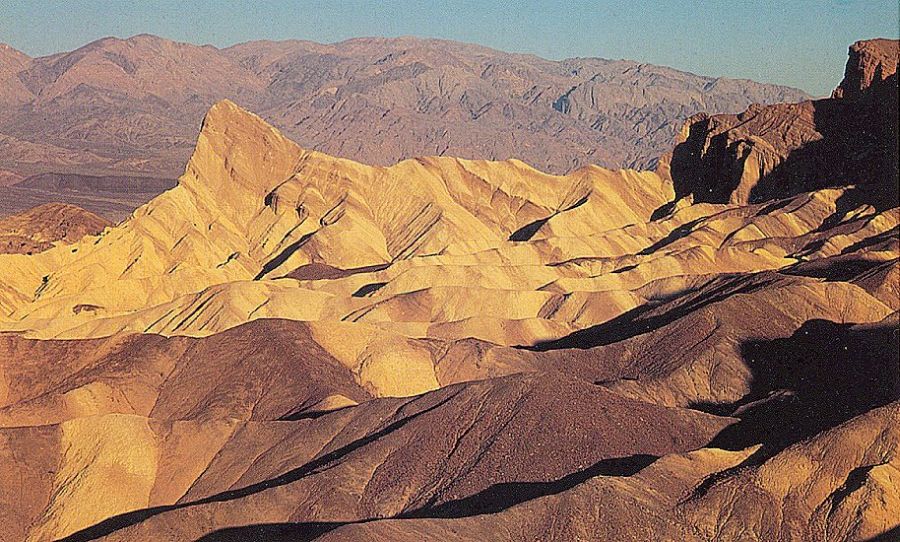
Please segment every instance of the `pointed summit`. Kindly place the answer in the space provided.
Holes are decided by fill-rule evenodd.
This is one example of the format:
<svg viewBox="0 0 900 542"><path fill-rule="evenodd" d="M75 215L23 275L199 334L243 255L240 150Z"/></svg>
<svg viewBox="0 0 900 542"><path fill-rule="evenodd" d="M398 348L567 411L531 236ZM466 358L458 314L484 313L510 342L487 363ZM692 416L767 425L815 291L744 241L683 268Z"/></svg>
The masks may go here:
<svg viewBox="0 0 900 542"><path fill-rule="evenodd" d="M269 126L266 122L257 115L239 106L231 100L226 98L216 102L209 108L202 121L201 132L211 129L215 129L226 124L248 122L253 122Z"/></svg>
<svg viewBox="0 0 900 542"><path fill-rule="evenodd" d="M299 147L258 116L242 108L230 100L224 99L214 104L208 111L203 120L196 148L188 164L185 174L178 182L193 189L201 187L213 192L220 188L228 188L227 198L235 200L235 209L245 206L247 202L255 202L276 185L290 175L302 151ZM226 197L226 193L220 192L217 197Z"/></svg>
<svg viewBox="0 0 900 542"><path fill-rule="evenodd" d="M21 71L25 70L32 61L31 57L6 44L0 43L0 105L17 105L26 102L34 96L23 84L18 75Z"/></svg>

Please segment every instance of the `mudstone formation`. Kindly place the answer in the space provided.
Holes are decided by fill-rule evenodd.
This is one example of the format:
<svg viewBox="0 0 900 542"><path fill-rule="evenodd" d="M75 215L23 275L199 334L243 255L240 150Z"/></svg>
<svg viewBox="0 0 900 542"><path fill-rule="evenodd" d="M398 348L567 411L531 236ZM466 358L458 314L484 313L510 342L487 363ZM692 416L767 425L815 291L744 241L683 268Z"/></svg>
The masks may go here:
<svg viewBox="0 0 900 542"><path fill-rule="evenodd" d="M589 164L559 176L521 162L436 157L405 159L394 165L367 165L300 147L265 121L226 99L209 108L191 157L177 183L115 226L81 217L89 231L28 226L55 213L72 222L72 209L56 208L2 223L0 234L39 245L28 254L0 254L0 541L303 540L331 541L596 540L775 541L896 539L900 534L900 389L897 163L897 41L877 40L853 45L843 81L830 99L752 107L742 114L694 117L655 171L612 170ZM4 96L21 101L52 73L39 70ZM240 61L251 70L268 69L278 45ZM109 59L129 69L125 55Z"/></svg>

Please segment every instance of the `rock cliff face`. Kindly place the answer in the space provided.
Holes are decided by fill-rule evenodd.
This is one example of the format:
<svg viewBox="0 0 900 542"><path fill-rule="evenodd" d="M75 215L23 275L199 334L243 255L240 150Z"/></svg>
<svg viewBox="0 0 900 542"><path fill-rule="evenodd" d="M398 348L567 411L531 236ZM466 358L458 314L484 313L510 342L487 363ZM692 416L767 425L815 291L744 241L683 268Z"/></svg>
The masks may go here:
<svg viewBox="0 0 900 542"><path fill-rule="evenodd" d="M695 201L746 203L790 196L802 192L832 186L853 184L858 187L857 202L868 202L879 208L891 207L897 198L898 99L897 68L899 43L895 40L872 40L856 43L851 47L845 77L831 99L768 106L754 105L739 115L698 115L687 122L672 153L663 160L659 171L672 179L679 197L691 195Z"/></svg>
<svg viewBox="0 0 900 542"><path fill-rule="evenodd" d="M900 53L897 40L876 39L856 42L850 47L849 58L843 80L833 93L833 97L837 99L857 99L862 97L870 87L881 85L886 80L896 74L898 66L898 57Z"/></svg>
<svg viewBox="0 0 900 542"><path fill-rule="evenodd" d="M549 175L515 159L497 162L443 157L409 159L389 167L366 165L302 148L265 121L228 100L208 110L192 156L176 185L103 232L33 254L0 254L0 540L321 540L670 540L703 541L888 540L900 533L900 348L897 311L900 306L900 202L872 199L878 180L861 192L850 173L821 188L742 200L724 192L720 203L678 196L681 185L655 173L585 166L566 175ZM791 156L807 104L755 109L787 119L770 144ZM839 112L884 107L874 90L891 78L864 89L860 97L825 101ZM858 138L858 126L834 124L828 137ZM759 146L770 133L754 127Z"/></svg>

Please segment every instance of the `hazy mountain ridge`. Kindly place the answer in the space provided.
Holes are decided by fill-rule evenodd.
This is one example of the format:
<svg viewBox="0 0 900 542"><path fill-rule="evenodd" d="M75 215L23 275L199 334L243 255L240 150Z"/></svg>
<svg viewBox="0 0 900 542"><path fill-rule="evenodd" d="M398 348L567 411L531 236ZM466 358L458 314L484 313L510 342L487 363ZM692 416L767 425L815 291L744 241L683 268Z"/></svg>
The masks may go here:
<svg viewBox="0 0 900 542"><path fill-rule="evenodd" d="M1 145L6 151L0 165L24 174L49 171L177 176L188 157L201 116L213 102L226 97L260 113L304 147L375 164L388 164L413 156L442 155L489 159L518 158L544 170L559 173L590 163L613 167L645 167L664 151L684 119L699 111L736 112L755 102L797 101L808 96L794 89L739 80L712 79L652 65L597 59L546 60L533 56L506 53L470 44L410 38L363 38L327 45L304 42L251 42L223 49L179 43L146 34L127 39L103 38L71 52L33 59L7 48L0 62Z"/></svg>

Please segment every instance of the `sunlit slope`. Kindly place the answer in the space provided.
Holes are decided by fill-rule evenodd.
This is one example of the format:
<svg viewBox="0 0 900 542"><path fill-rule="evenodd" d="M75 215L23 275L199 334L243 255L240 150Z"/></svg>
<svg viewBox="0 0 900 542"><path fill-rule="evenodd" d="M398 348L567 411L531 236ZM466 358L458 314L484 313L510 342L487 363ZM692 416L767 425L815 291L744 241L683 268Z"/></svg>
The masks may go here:
<svg viewBox="0 0 900 542"><path fill-rule="evenodd" d="M207 533L211 524L234 525L286 521L302 513L324 522L371 514L392 515L427 505L450 505L484 491L494 483L554 479L601 461L641 453L659 455L699 448L730 423L729 419L629 400L585 382L553 376L517 375L444 388L418 397L402 399L379 399L317 417L277 421L270 412L251 420L193 417L177 420L120 414L84 417L41 427L0 429L0 473L24 465L20 475L29 485L27 500L0 485L0 519L24 527L3 540L56 540L93 526L93 532L72 539L88 539L108 534L121 539L159 539L156 520L170 525L168 536L191 541ZM573 404L571 413L552 412L552 405L563 399ZM540 416L545 424L570 429L559 435L534 422ZM103 525L103 519L137 510L137 515ZM30 448L45 452L22 463L18 456ZM530 452L511 459L511 449L523 449ZM608 416L595 416L597 410L609 411ZM625 426L631 433L613 434ZM559 453L543 453L551 446Z"/></svg>
<svg viewBox="0 0 900 542"><path fill-rule="evenodd" d="M749 205L691 204L691 198L675 201L671 184L653 173L585 168L565 177L546 175L518 161L491 162L438 158L407 160L389 168L373 167L302 150L255 116L225 100L209 111L193 156L177 186L136 211L132 218L98 236L32 256L0 255L5 280L0 289L1 327L39 337L98 337L123 331L200 336L215 333L254 319L278 317L306 321L365 323L407 336L455 338L476 337L503 344L531 344L603 322L711 274L779 269L856 250L869 239L885 238L882 250L866 250L867 261L889 261L897 256L889 235L899 224L896 209L879 212L865 204L842 214L839 204L845 189L822 190L773 203ZM326 279L303 271L313 265L334 270Z"/></svg>
<svg viewBox="0 0 900 542"><path fill-rule="evenodd" d="M5 281L1 301L9 327L28 329L39 319L53 319L55 326L72 327L96 316L122 314L176 300L180 296L229 282L277 277L311 261L343 268L398 262L425 255L462 256L497 249L524 226L551 218L567 233L580 221L607 230L642 221L672 196L669 186L654 175L588 168L565 178L545 175L517 161L490 163L438 158L403 162L391 168L374 168L301 150L253 115L223 101L209 112L194 154L177 186L138 210L130 220L100 236L32 258L3 258ZM90 310L73 311L79 305Z"/></svg>
<svg viewBox="0 0 900 542"><path fill-rule="evenodd" d="M391 540L682 540L697 541L892 540L899 534L900 274L896 160L881 167L896 149L896 133L869 127L896 127L896 41L855 43L844 81L830 100L752 109L741 116L696 121L659 170L670 175L585 168L563 178L543 174L521 163L422 158L379 169L304 151L254 116L225 101L210 110L196 152L177 186L103 234L29 256L0 255L0 541L173 540Z"/></svg>

